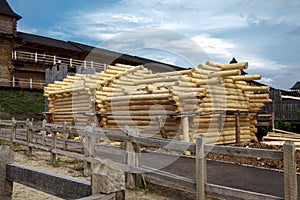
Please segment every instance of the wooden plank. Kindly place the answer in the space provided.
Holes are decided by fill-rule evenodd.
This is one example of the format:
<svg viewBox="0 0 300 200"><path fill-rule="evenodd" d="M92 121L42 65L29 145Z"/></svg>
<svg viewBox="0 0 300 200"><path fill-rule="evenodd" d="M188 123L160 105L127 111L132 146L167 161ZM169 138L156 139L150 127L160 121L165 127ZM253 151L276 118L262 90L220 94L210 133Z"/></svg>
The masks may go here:
<svg viewBox="0 0 300 200"><path fill-rule="evenodd" d="M233 199L231 200L235 200L239 199L242 200L246 199L257 200L265 199L263 200L279 200L279 199L283 200L285 198L258 193L248 191L237 189L227 187L218 185L210 184L206 184L206 190L208 195L211 196L221 198L228 200Z"/></svg>
<svg viewBox="0 0 300 200"><path fill-rule="evenodd" d="M258 122L256 125L257 127L266 126L272 126L272 122Z"/></svg>
<svg viewBox="0 0 300 200"><path fill-rule="evenodd" d="M176 189L177 189L190 192L195 193L196 189L196 182L195 180L180 176L163 171L162 171L155 169L151 169L147 167L141 167L147 172L143 174L151 183L154 182L154 183L158 182L162 182L163 186L170 186Z"/></svg>
<svg viewBox="0 0 300 200"><path fill-rule="evenodd" d="M249 157L258 157L271 159L278 160L282 160L283 158L283 152L279 150L275 150L259 149L251 148L231 147L227 146L211 145L207 145L205 146L206 152L220 154L231 155Z"/></svg>
<svg viewBox="0 0 300 200"><path fill-rule="evenodd" d="M74 199L79 198L86 197L91 195L91 185L89 181L82 180L58 174L37 169L16 164L8 164L7 167L7 179L11 181L19 183L27 186L53 195L61 198L68 199Z"/></svg>
<svg viewBox="0 0 300 200"><path fill-rule="evenodd" d="M107 194L109 195L103 194L94 195L82 198L76 199L77 200L115 200L116 198L116 194L112 193L114 194Z"/></svg>
<svg viewBox="0 0 300 200"><path fill-rule="evenodd" d="M272 129L276 132L285 133L285 134L298 135L297 133L290 132L278 129L274 129L276 128Z"/></svg>

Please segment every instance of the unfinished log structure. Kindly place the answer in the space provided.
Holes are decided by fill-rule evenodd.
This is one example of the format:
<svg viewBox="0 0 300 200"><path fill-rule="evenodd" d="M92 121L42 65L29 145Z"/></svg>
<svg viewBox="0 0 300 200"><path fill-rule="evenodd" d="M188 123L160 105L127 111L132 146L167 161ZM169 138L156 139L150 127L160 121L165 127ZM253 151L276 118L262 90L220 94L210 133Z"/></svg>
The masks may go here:
<svg viewBox="0 0 300 200"><path fill-rule="evenodd" d="M260 75L250 76L241 76L241 70L248 68L248 62L233 64L216 64L208 61L197 68L179 71L155 73L142 66L134 66L118 64L114 66L107 66L105 71L91 75L76 74L75 76L68 76L62 81L57 81L45 88L45 95L50 102L49 111L53 123L62 123L66 122L70 124L85 125L98 122L101 127L122 129L125 125L139 129L142 135L160 137L172 139L177 139L189 142L194 142L197 135L202 134L207 138L207 143L215 144L235 143L238 129L239 141L248 141L256 139L255 134L257 130L255 126L257 113L265 104L271 102L267 93L270 87L255 87L247 85L247 81L260 79Z"/></svg>

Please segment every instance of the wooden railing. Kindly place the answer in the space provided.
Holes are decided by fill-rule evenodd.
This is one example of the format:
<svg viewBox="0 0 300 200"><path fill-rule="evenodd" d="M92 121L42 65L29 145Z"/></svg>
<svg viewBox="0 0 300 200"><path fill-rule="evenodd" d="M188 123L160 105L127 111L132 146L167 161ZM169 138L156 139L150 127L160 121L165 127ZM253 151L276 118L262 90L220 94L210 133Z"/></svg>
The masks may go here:
<svg viewBox="0 0 300 200"><path fill-rule="evenodd" d="M43 89L45 85L45 84L44 80L36 80L32 78L26 79L15 78L13 75L13 78L10 80L6 78L8 77L0 77L0 79L1 85L6 86L17 88L21 88L36 89Z"/></svg>
<svg viewBox="0 0 300 200"><path fill-rule="evenodd" d="M284 179L285 199L298 199L297 188L297 178L295 162L295 147L293 143L289 141L285 142L283 151L279 150L271 150L212 145L205 144L205 138L201 136L197 136L196 144L170 140L139 136L139 132L126 126L123 131L111 129L103 129L92 125L83 127L54 124L50 124L43 121L43 125L34 125L31 121L27 120L25 126L20 124L13 119L6 121L0 121L0 125L11 127L12 130L0 131L0 139L4 140L11 143L13 149L17 143L28 146L28 154L32 155L32 148L35 148L50 152L52 161L55 159L57 154L70 157L84 161L85 174L89 174L91 163L98 163L111 165L111 160L103 158L103 154L96 154L104 148L113 148L95 142L97 138L108 139L116 141L121 141L126 143L126 164L114 162L114 166L123 171L128 172L127 181L129 186L133 186L138 183L137 174L144 173L146 177L153 179L157 178L171 182L176 183L177 187L196 193L197 199L206 199L206 195L228 199L281 199L283 198L274 196L211 184L207 182L206 157L206 153L211 153L250 157L257 157L284 161ZM186 178L158 170L151 170L147 167L140 165L140 145L149 146L184 152L185 151L196 152L196 180ZM67 134L78 134L85 137L84 142L78 142L66 139ZM63 133L62 139L57 137L57 133ZM17 129L23 126L23 134ZM46 134L47 132L52 134L50 138ZM114 149L119 149L115 146Z"/></svg>
<svg viewBox="0 0 300 200"><path fill-rule="evenodd" d="M36 52L15 51L14 51L12 53L12 60L16 60L32 62L37 63L45 63L49 65L64 64L65 64L70 67L75 67L94 68L98 70L96 71L102 71L105 69L106 65L102 63L98 63L93 61L87 60L80 60L69 58L61 57L54 55L41 54Z"/></svg>

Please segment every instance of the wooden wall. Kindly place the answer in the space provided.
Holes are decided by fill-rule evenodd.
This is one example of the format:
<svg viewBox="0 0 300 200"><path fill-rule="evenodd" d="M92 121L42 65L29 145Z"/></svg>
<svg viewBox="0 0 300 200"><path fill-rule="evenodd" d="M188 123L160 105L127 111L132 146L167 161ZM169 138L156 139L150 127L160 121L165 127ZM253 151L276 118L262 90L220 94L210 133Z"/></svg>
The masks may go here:
<svg viewBox="0 0 300 200"><path fill-rule="evenodd" d="M0 15L0 33L11 34L13 34L14 35L16 31L16 19L14 18L9 17Z"/></svg>
<svg viewBox="0 0 300 200"><path fill-rule="evenodd" d="M14 68L13 67L10 61L11 61L11 54L13 47L13 43L12 38L9 38L4 36L0 36L0 74L1 86L10 86L11 74L10 68Z"/></svg>

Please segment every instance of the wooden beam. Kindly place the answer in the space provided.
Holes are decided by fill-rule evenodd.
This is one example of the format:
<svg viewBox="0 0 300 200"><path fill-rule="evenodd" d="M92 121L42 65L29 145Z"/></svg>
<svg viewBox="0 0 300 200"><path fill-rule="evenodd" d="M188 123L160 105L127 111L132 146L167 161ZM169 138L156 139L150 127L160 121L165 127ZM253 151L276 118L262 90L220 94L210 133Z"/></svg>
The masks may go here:
<svg viewBox="0 0 300 200"><path fill-rule="evenodd" d="M16 182L35 189L45 192L64 199L75 199L85 197L91 195L91 185L89 181L82 180L58 174L37 169L29 167L16 164L8 164L7 167L7 179L10 181Z"/></svg>
<svg viewBox="0 0 300 200"><path fill-rule="evenodd" d="M227 187L213 184L206 184L206 189L207 193L209 196L218 197L222 199L249 199L258 200L262 199L267 200L282 200L283 198L275 196L269 195L253 192L237 189Z"/></svg>

